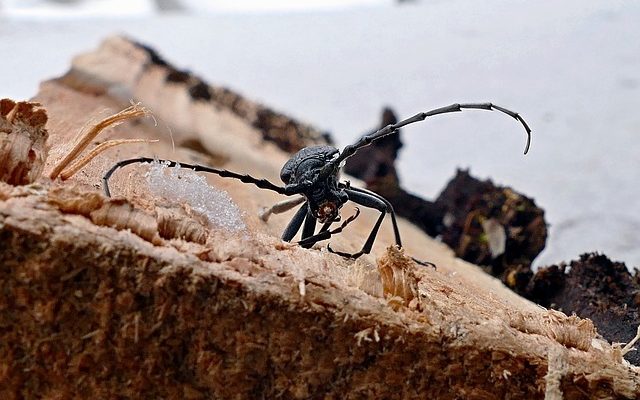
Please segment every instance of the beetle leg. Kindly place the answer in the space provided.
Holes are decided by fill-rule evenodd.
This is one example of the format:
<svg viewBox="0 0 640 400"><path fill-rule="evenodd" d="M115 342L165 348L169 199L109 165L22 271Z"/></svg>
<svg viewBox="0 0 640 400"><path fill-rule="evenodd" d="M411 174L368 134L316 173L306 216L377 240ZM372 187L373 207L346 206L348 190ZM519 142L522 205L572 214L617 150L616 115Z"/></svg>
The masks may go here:
<svg viewBox="0 0 640 400"><path fill-rule="evenodd" d="M346 184L340 184L340 186L350 190L358 192L372 196L385 203L386 205L386 211L390 213L391 217L395 240L397 246L402 248L402 244L398 226L395 212L391 203L385 198L377 193L366 189L350 186L348 180Z"/></svg>
<svg viewBox="0 0 640 400"><path fill-rule="evenodd" d="M350 200L365 207L377 209L381 213L366 241L362 248L359 252L351 254L351 253L340 252L332 250L330 246L327 247L329 251L347 258L357 258L364 254L370 253L380 227L387 212L388 211L386 203L375 196L350 189L345 189L345 191L348 195Z"/></svg>
<svg viewBox="0 0 640 400"><path fill-rule="evenodd" d="M317 221L315 217L312 213L310 207L308 207L306 218L304 224L302 231L301 237L301 241L297 242L303 247L312 247L313 243L307 245L299 243L307 239L305 238L313 237L315 232L316 222Z"/></svg>
<svg viewBox="0 0 640 400"><path fill-rule="evenodd" d="M284 241L290 242L300 229L308 211L308 206L306 201L298 210L283 232L282 239Z"/></svg>
<svg viewBox="0 0 640 400"><path fill-rule="evenodd" d="M343 256L343 257L356 259L362 255L370 253L380 227L387 212L391 213L393 227L397 246L402 247L394 211L392 205L383 197L373 192L364 189L351 187L345 190L349 196L350 200L363 206L376 209L381 213L362 249L356 253L350 253L335 251L328 245L328 250L333 253ZM422 261L412 257L411 258L420 265L436 267L433 263Z"/></svg>
<svg viewBox="0 0 640 400"><path fill-rule="evenodd" d="M286 200L279 202L268 208L263 208L259 213L259 217L266 223L272 214L278 214L286 212L305 201L305 198L301 196L296 198Z"/></svg>
<svg viewBox="0 0 640 400"><path fill-rule="evenodd" d="M355 214L348 218L338 227L330 231L329 232L329 228L332 222L328 222L324 224L318 234L308 237L297 243L303 247L310 247L314 244L320 241L328 239L333 235L341 232L353 221L359 216L360 212L359 208L356 207L356 211Z"/></svg>

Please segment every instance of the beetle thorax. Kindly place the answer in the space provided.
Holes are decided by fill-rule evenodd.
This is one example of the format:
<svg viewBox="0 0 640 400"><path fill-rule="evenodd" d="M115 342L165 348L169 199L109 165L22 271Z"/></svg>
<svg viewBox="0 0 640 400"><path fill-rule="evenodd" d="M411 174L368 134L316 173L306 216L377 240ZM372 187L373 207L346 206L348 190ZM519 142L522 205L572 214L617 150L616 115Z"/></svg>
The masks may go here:
<svg viewBox="0 0 640 400"><path fill-rule="evenodd" d="M285 164L282 168L280 175L282 181L286 184L295 184L303 182L305 180L312 180L317 175L318 171L328 163L338 154L338 150L332 146L324 145L305 147L293 155Z"/></svg>
<svg viewBox="0 0 640 400"><path fill-rule="evenodd" d="M321 181L315 181L321 169L327 165L338 154L338 150L331 146L321 145L319 146L312 146L304 148L292 156L282 168L280 176L284 183L288 185L294 185L306 182L314 182L313 186L309 187L303 193L314 216L321 223L332 221L338 217L339 210L348 199L346 193L338 187L338 165L331 174Z"/></svg>

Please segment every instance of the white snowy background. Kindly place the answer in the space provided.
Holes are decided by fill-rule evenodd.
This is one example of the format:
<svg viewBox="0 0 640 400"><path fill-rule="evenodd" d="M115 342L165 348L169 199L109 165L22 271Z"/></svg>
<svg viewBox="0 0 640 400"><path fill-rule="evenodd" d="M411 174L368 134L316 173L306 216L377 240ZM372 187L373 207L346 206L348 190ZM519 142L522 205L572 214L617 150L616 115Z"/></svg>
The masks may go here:
<svg viewBox="0 0 640 400"><path fill-rule="evenodd" d="M38 81L64 73L72 56L95 48L103 37L120 32L156 47L169 60L198 74L213 83L224 85L332 133L342 146L377 124L381 107L391 105L401 117L455 102L490 101L522 113L534 131L531 152L523 157L525 133L516 121L496 112L474 111L442 116L405 129L400 168L403 185L428 198L435 198L457 167L470 168L473 175L507 185L534 198L546 211L551 227L547 248L535 262L538 266L577 258L581 252L600 251L631 266L640 266L640 11L640 2L608 0L531 1L513 0L426 0L402 3L378 0L321 1L199 0L0 0L0 97L28 98L36 93Z"/></svg>

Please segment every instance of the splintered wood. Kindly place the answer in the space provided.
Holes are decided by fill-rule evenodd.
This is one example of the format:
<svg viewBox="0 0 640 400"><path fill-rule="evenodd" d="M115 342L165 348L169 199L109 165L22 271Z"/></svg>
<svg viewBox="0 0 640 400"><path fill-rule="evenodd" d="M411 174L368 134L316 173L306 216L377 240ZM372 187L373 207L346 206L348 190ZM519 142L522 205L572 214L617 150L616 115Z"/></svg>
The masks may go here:
<svg viewBox="0 0 640 400"><path fill-rule="evenodd" d="M414 272L416 265L414 261L404 255L402 250L394 246L390 246L384 256L378 260L378 269L383 287L383 294L387 297L390 304L408 306L417 296L418 288L417 284L418 280Z"/></svg>
<svg viewBox="0 0 640 400"><path fill-rule="evenodd" d="M263 221L257 210L283 200L277 194L213 176L207 183L228 195L247 229L234 231L198 217L195 205L149 189L148 167L132 167L113 176L120 197L106 198L98 186L105 171L118 160L145 155L192 163L193 149L187 151L178 144L193 140L204 144L201 151L226 155L224 168L276 180L289 155L263 138L277 133L275 120L296 128L291 120L273 114L257 129L254 119L243 119L210 94L217 92L198 79L197 93L191 93L197 79L167 64L153 50L122 38L111 38L94 53L75 59L73 69L62 79L43 83L36 98L47 108L50 151L48 159L44 148L46 115L31 103L0 102L0 172L0 399L38 398L243 399L263 398L480 399L537 399L640 398L640 371L624 362L621 349L600 339L590 321L546 310L522 299L474 266L455 258L448 249L425 236L406 221L398 221L407 254L437 263L438 270L417 265L393 245L393 229L383 225L372 254L381 255L378 263L369 255L355 261L332 254L320 246L308 249L278 239L290 217L276 214ZM113 113L127 106L129 99L115 99L110 93L134 92L136 100L152 106L159 119L170 122L177 146L163 139L150 150L145 144L132 144L101 154L65 181L42 176L43 167L54 177L71 170L99 129L89 122L103 110ZM343 232L331 238L333 247L351 251L361 247L378 215L366 211ZM111 141L161 138L161 128L140 121L132 134L130 121L109 131ZM281 138L286 148L315 143L301 130L299 136ZM82 126L93 126L80 142L74 142ZM24 142L5 139L23 128Z"/></svg>
<svg viewBox="0 0 640 400"><path fill-rule="evenodd" d="M15 185L24 185L35 181L40 175L47 157L47 153L45 145L48 135L45 125L47 121L47 115L43 109L39 108L40 104L31 102L16 102L3 98L0 102L0 180Z"/></svg>
<svg viewBox="0 0 640 400"><path fill-rule="evenodd" d="M60 175L61 179L65 180L69 178L99 154L109 148L124 144L156 142L158 140L140 139L129 139L111 140L100 144L93 149L84 157L69 166L89 145L101 132L109 127L114 126L128 120L139 117L149 115L149 111L138 104L134 104L129 107L104 119L92 126L85 132L81 132L74 147L70 150L58 164L54 166L49 175L50 179L55 179Z"/></svg>
<svg viewBox="0 0 640 400"><path fill-rule="evenodd" d="M576 348L587 352L591 347L597 333L592 321L574 316L567 317L565 314L555 310L547 310L547 313L518 313L513 315L510 324L513 327L523 332L533 333L546 336L553 339L564 346Z"/></svg>

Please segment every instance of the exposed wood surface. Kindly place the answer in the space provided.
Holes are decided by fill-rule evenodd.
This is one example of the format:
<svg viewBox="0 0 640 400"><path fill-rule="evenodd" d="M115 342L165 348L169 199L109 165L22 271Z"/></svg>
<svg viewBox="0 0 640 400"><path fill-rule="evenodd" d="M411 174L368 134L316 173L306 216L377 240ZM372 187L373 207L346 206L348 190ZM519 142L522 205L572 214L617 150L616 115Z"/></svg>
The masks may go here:
<svg viewBox="0 0 640 400"><path fill-rule="evenodd" d="M430 239L406 221L399 221L406 254L436 263L438 270L418 266L388 246L393 243L391 228L385 224L372 254L355 262L328 253L322 246L306 250L278 239L291 214L273 216L267 224L258 217L258 209L283 199L275 194L227 179L208 177L209 185L227 192L240 210L246 228L235 232L207 223L187 205L156 197L146 186L145 166L130 166L114 175L114 198L108 199L98 190L101 176L116 160L137 156L156 156L185 162L216 163L228 169L278 181L279 170L289 156L252 123L216 103L189 95L189 83L166 81L173 69L153 61L148 50L121 38L111 38L97 51L77 58L67 77L43 83L36 99L46 108L49 152L42 177L34 184L19 187L0 182L0 398L112 398L118 396L138 398L473 398L640 398L640 372L623 361L619 349L599 339L590 321L546 310L521 298L472 265L455 258L447 247ZM97 143L112 139L161 139L156 144L134 144L108 150L67 181L50 182L48 172L72 147L79 132L126 107L130 99L142 102L157 118L126 122L97 136ZM365 211L342 235L331 239L332 247L358 251L377 215Z"/></svg>

